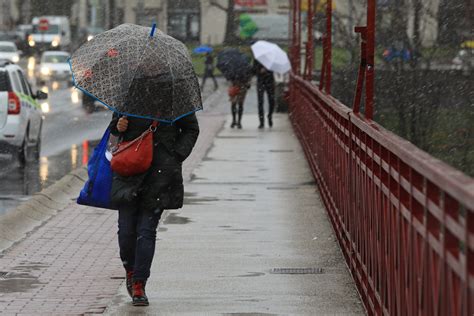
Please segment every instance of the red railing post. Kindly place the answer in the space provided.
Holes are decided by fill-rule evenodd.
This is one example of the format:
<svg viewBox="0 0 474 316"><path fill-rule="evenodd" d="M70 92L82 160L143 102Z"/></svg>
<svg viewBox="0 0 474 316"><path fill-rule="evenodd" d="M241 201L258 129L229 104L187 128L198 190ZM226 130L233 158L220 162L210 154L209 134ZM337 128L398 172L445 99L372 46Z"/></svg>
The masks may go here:
<svg viewBox="0 0 474 316"><path fill-rule="evenodd" d="M355 27L354 31L357 33L360 33L361 40L360 61L356 86L356 90L353 103L353 112L357 114L360 112L360 106L364 81L366 73L367 60L366 57L366 51L367 27Z"/></svg>
<svg viewBox="0 0 474 316"><path fill-rule="evenodd" d="M360 112L360 106L363 86L365 82L365 118L369 120L373 120L374 106L374 95L375 47L375 0L368 0L367 7L367 25L364 27L355 27L354 31L361 34L361 58L358 75L355 95L353 103L353 112L357 114Z"/></svg>
<svg viewBox="0 0 474 316"><path fill-rule="evenodd" d="M366 79L365 106L365 115L366 119L373 120L374 104L374 82L375 60L375 9L376 7L375 0L368 0L367 9L367 35L366 58L367 62Z"/></svg>
<svg viewBox="0 0 474 316"><path fill-rule="evenodd" d="M294 68L294 73L298 75L302 74L301 73L301 0L294 0L295 2L295 22L294 20L295 26L295 38L294 55L295 59Z"/></svg>
<svg viewBox="0 0 474 316"><path fill-rule="evenodd" d="M313 72L314 62L314 43L313 37L314 39L313 31L314 9L314 4L313 0L308 0L307 23L307 32L306 55L304 77L305 79L311 81Z"/></svg>
<svg viewBox="0 0 474 316"><path fill-rule="evenodd" d="M332 93L331 92L331 84L332 62L332 0L327 0L326 5L326 31L323 37L323 59L321 71L321 77L319 87L321 91L324 87L324 91L328 94Z"/></svg>

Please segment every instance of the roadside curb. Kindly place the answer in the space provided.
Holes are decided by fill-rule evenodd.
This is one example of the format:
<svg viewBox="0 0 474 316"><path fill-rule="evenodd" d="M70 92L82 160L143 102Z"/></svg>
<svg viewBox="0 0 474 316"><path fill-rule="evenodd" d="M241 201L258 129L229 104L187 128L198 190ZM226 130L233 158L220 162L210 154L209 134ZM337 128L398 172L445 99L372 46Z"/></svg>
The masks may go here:
<svg viewBox="0 0 474 316"><path fill-rule="evenodd" d="M81 167L71 172L52 185L39 192L34 194L31 199L21 204L6 214L0 216L0 253L4 252L17 243L28 237L29 234L43 225L50 219L64 209L74 201L87 178L87 171L85 167Z"/></svg>

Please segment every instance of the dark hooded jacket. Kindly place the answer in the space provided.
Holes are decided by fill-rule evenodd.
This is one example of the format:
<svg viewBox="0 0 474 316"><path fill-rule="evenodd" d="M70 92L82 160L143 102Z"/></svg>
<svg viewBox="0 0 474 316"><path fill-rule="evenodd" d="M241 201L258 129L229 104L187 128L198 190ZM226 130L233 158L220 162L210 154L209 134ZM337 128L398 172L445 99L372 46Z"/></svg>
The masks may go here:
<svg viewBox="0 0 474 316"><path fill-rule="evenodd" d="M180 119L172 124L161 123L154 134L154 149L152 166L146 173L129 177L123 177L114 173L111 197L112 203L117 209L124 203L137 203L142 210L167 209L176 209L182 207L184 195L182 171L182 163L190 154L197 140L199 132L199 126L195 114L191 114ZM110 127L111 133L124 141L130 141L138 137L152 124L152 120L128 117L129 124L127 130L121 134L117 129L118 115L114 114Z"/></svg>

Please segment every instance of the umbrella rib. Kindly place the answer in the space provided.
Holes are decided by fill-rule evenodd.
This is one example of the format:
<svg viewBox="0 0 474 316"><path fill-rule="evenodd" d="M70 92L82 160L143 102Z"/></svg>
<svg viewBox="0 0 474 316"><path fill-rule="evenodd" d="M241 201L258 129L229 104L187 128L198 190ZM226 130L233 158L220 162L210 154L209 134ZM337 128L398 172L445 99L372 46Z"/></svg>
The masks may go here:
<svg viewBox="0 0 474 316"><path fill-rule="evenodd" d="M173 70L170 64L169 48L166 52L167 57L166 62L168 66L171 76L172 82L171 89L172 87L171 96L171 101L172 105L171 107L172 111L171 116L175 115L174 114L174 104L175 94L174 96L175 89L174 84L175 86L175 75ZM169 46L169 44L165 43L165 45Z"/></svg>
<svg viewBox="0 0 474 316"><path fill-rule="evenodd" d="M147 36L146 43L145 41L144 47L141 54L139 62L137 63L137 67L136 67L131 80L130 80L128 88L127 87L126 91L129 91L135 78L135 76L138 71L139 67L140 67L146 51L150 44L152 40L156 38L157 37L153 37Z"/></svg>

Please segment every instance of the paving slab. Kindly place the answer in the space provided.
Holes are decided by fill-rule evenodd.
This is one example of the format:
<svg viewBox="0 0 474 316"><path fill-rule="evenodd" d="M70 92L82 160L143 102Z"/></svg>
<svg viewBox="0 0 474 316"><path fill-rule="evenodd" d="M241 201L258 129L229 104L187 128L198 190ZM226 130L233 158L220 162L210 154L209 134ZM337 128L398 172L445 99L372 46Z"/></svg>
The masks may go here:
<svg viewBox="0 0 474 316"><path fill-rule="evenodd" d="M244 116L245 129L239 130L226 127L216 137L211 149L194 171L186 190L185 208L168 212L160 225L156 254L147 288L147 293L151 303L149 307L133 307L123 285L105 312L110 315L163 315L170 314L199 315L203 314L246 315L296 314L304 315L340 314L364 314L364 309L341 253L302 150L293 132L287 115L277 114L274 120L275 128L258 130L255 115ZM312 270L295 270L299 268L315 268ZM312 271L316 274L298 274Z"/></svg>

